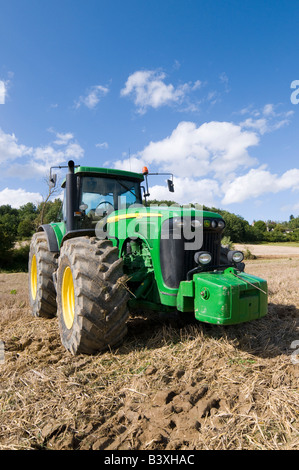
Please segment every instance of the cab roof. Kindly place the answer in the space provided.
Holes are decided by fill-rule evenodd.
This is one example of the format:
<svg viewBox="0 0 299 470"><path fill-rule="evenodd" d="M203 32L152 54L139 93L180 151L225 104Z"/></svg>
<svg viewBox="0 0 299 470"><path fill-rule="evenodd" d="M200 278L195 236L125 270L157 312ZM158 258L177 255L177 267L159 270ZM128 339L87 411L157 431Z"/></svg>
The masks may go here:
<svg viewBox="0 0 299 470"><path fill-rule="evenodd" d="M125 178L133 180L139 180L140 182L144 180L144 177L142 173L137 173L129 171L115 169L84 166L78 166L74 168L75 175L76 173L92 176L92 175L97 176L95 175L101 176L116 177ZM62 188L65 184L65 178L62 183Z"/></svg>

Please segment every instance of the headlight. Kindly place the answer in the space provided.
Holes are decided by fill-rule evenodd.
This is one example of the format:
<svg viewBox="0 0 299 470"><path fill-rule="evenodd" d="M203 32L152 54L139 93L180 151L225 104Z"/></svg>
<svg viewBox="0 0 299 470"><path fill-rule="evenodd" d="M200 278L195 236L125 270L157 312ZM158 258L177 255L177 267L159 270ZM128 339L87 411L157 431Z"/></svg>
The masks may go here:
<svg viewBox="0 0 299 470"><path fill-rule="evenodd" d="M191 221L191 226L195 228L197 228L201 226L202 224L200 220L195 219Z"/></svg>
<svg viewBox="0 0 299 470"><path fill-rule="evenodd" d="M217 221L216 220L212 220L211 223L212 228L216 228L217 226Z"/></svg>
<svg viewBox="0 0 299 470"><path fill-rule="evenodd" d="M219 220L218 223L218 227L222 229L225 227L225 222L223 220Z"/></svg>
<svg viewBox="0 0 299 470"><path fill-rule="evenodd" d="M184 219L179 217L175 217L174 219L173 217L173 225L174 227L178 227L180 228L185 226L186 224L185 220Z"/></svg>
<svg viewBox="0 0 299 470"><path fill-rule="evenodd" d="M206 265L210 263L212 259L212 257L210 253L208 252L197 252L196 254L195 252L194 259L197 264L199 264Z"/></svg>
<svg viewBox="0 0 299 470"><path fill-rule="evenodd" d="M243 261L244 257L243 253L240 251L229 251L227 255L229 262L239 263Z"/></svg>

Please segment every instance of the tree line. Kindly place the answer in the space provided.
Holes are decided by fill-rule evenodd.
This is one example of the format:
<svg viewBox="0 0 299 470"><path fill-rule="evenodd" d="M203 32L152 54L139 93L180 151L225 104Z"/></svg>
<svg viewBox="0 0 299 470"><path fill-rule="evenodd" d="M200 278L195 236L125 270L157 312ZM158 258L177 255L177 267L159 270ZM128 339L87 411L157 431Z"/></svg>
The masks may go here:
<svg viewBox="0 0 299 470"><path fill-rule="evenodd" d="M27 269L28 256L29 250L29 244L23 244L22 242L29 240L36 231L39 225L48 223L58 221L60 215L62 203L61 199L56 199L53 201L42 202L38 206L30 202L20 207L19 209L13 208L9 205L4 205L0 206L0 268L10 270L23 270Z"/></svg>
<svg viewBox="0 0 299 470"><path fill-rule="evenodd" d="M30 202L17 209L7 205L0 206L0 269L15 270L26 270L29 250L29 244L21 243L29 240L36 231L39 225L60 221L61 213L62 202L60 198L53 201L49 201L36 205ZM282 222L256 220L252 225L241 216L230 212L212 207L203 206L204 210L206 210L218 213L222 216L226 224L224 232L225 241L233 243L287 242L293 241L299 243L299 217L290 216L289 220ZM150 200L147 204L169 205L177 204L173 201L166 201Z"/></svg>

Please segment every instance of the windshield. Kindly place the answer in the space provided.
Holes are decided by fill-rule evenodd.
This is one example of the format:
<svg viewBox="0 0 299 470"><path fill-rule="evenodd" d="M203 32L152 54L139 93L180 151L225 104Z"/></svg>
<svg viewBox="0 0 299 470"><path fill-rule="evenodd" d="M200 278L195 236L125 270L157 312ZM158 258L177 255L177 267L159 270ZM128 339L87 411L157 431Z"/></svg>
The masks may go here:
<svg viewBox="0 0 299 470"><path fill-rule="evenodd" d="M124 209L128 208L131 204L142 204L140 186L140 182L119 178L111 178L96 176L81 176L81 191L79 209L82 213L95 221L105 216L115 210Z"/></svg>

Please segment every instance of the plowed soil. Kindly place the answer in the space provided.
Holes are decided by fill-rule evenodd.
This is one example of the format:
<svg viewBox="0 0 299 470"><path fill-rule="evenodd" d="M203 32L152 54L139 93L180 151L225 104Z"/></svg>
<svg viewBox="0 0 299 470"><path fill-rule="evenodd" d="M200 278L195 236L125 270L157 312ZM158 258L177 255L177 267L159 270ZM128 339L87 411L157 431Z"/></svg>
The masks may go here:
<svg viewBox="0 0 299 470"><path fill-rule="evenodd" d="M174 319L160 319L141 312L129 319L127 336L120 348L93 356L79 355L74 357L61 346L56 318L46 320L33 318L30 312L27 293L27 274L0 274L0 340L6 344L0 368L0 450L39 449L146 450L281 449L299 449L299 401L298 388L299 366L299 258L288 259L255 260L247 262L246 271L267 279L270 291L268 315L262 319L241 325L225 327L196 323L180 324Z"/></svg>
<svg viewBox="0 0 299 470"><path fill-rule="evenodd" d="M244 252L248 250L255 256L261 259L286 258L291 257L296 258L294 257L299 257L299 246L293 246L285 244L286 245L272 244L266 245L244 244L235 245L235 249L238 249Z"/></svg>

